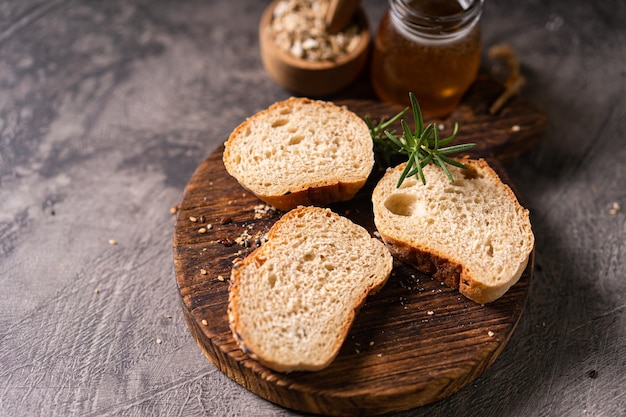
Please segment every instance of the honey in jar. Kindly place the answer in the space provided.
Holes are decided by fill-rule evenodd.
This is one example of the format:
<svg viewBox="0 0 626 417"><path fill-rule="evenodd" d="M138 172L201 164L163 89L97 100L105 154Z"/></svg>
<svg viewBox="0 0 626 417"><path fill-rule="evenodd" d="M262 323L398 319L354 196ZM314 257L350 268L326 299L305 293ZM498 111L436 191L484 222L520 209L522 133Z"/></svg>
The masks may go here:
<svg viewBox="0 0 626 417"><path fill-rule="evenodd" d="M484 0L389 0L389 6L381 21L376 35L372 61L372 85L379 98L383 101L405 105L409 105L409 91L414 93L425 116L436 117L444 117L450 114L458 105L463 95L475 79L480 65L481 55L481 44L480 21Z"/></svg>

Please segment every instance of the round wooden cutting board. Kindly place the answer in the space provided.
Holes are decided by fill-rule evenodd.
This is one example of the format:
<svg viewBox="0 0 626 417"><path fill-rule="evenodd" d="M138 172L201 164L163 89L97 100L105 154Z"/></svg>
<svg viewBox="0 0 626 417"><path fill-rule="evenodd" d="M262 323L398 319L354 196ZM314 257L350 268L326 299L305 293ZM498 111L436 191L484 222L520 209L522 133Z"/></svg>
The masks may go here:
<svg viewBox="0 0 626 417"><path fill-rule="evenodd" d="M239 185L224 169L221 146L197 168L185 190L179 205L173 243L176 278L186 321L196 341L207 357L225 374L259 396L288 408L304 412L331 415L375 415L409 409L446 398L479 376L500 354L515 328L525 304L533 271L534 256L520 279L503 297L488 305L478 305L409 266L396 262L390 279L382 290L369 298L358 314L338 356L328 368L318 372L278 373L262 366L239 349L229 329L227 311L230 270L235 259L244 257L262 243L263 236L283 213L271 209ZM460 123L459 143L477 142L475 156L496 157L489 162L507 180L497 161L512 158L535 144L546 126L546 118L521 98L513 98L496 117L487 113L488 106L503 89L488 79L478 80L460 107L449 119ZM382 173L376 169L368 183L352 201L331 206L334 211L349 218L374 233L370 196L374 185ZM371 101L339 101L361 116L370 115L374 120L394 115L399 108Z"/></svg>

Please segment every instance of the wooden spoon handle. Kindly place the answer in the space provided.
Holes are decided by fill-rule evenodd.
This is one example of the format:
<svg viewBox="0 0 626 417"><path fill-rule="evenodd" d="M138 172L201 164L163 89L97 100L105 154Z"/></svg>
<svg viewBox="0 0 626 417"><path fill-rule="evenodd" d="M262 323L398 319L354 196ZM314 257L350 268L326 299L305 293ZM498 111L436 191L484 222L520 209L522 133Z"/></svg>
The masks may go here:
<svg viewBox="0 0 626 417"><path fill-rule="evenodd" d="M326 16L326 29L328 33L333 34L337 33L346 27L354 15L360 4L360 0L331 0Z"/></svg>

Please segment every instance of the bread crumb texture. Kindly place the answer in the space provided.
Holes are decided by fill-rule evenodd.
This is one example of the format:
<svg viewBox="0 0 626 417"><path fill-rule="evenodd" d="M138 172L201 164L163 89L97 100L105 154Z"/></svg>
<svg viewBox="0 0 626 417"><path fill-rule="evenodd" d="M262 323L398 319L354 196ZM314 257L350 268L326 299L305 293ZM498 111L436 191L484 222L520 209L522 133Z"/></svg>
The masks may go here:
<svg viewBox="0 0 626 417"><path fill-rule="evenodd" d="M358 184L355 189L348 187L349 195L334 196L331 200L339 201L351 198L365 182L371 171L374 163L373 144L366 123L354 113L329 102L294 97L277 103L249 118L234 130L225 144L223 159L226 169L239 183L272 206L277 203L273 198L312 189L322 189L339 184Z"/></svg>
<svg viewBox="0 0 626 417"><path fill-rule="evenodd" d="M405 260L416 258L416 253L433 257L455 266L444 273L460 272L452 280L464 295L480 303L490 302L499 297L519 279L527 263L535 242L528 211L521 206L511 190L483 160L466 160L467 170L448 166L455 180L451 183L442 170L430 164L424 168L426 186L414 178L406 179L399 189L395 187L404 165L389 170L377 185L372 195L376 227L393 252ZM399 247L403 248L402 253L397 253ZM451 277L440 277L447 281Z"/></svg>
<svg viewBox="0 0 626 417"><path fill-rule="evenodd" d="M392 257L382 242L370 236L365 229L327 209L312 207L300 207L284 215L270 230L267 243L255 251L233 268L229 296L229 318L234 337L245 352L267 366L278 371L319 370L329 365L338 352L359 308L367 296L384 285L392 269Z"/></svg>

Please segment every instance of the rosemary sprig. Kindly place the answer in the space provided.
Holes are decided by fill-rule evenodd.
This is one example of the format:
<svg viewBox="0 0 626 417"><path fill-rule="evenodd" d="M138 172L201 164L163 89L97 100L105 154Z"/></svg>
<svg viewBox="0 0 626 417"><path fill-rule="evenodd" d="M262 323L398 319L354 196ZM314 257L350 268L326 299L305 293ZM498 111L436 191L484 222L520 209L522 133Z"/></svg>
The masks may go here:
<svg viewBox="0 0 626 417"><path fill-rule="evenodd" d="M391 158L394 153L397 153L397 149L395 145L386 140L386 132L389 127L395 123L409 111L409 107L407 107L387 121L383 116L376 126L368 115L365 116L364 119L369 128L371 136L374 142L377 156L380 159L384 159L384 165L388 167L391 163ZM390 131L391 135L395 135L395 131Z"/></svg>
<svg viewBox="0 0 626 417"><path fill-rule="evenodd" d="M366 123L368 124L373 141L388 164L394 153L408 156L407 163L396 185L398 189L406 178L414 176L424 184L427 183L422 169L431 162L442 169L451 182L455 182L453 177L446 165L452 165L463 169L467 168L464 164L447 156L451 154L466 151L474 147L475 143L446 146L454 140L458 132L458 123L455 122L452 134L446 138L439 138L439 130L434 122L425 126L420 107L414 94L409 93L415 126L414 133L402 117L407 113L408 107L388 121L382 120L376 127L367 116ZM390 125L400 120L403 135L398 136L394 131L386 130Z"/></svg>

